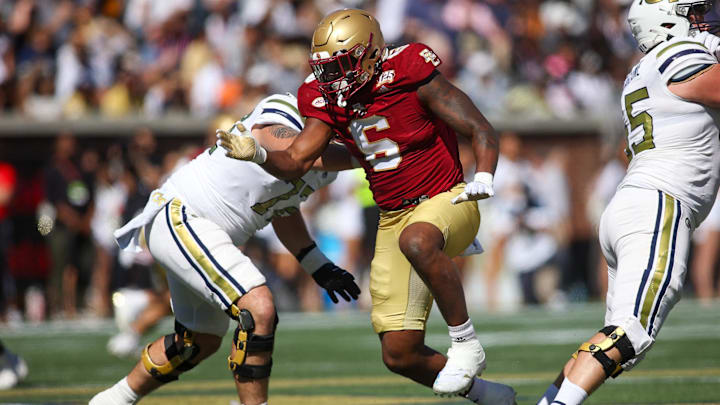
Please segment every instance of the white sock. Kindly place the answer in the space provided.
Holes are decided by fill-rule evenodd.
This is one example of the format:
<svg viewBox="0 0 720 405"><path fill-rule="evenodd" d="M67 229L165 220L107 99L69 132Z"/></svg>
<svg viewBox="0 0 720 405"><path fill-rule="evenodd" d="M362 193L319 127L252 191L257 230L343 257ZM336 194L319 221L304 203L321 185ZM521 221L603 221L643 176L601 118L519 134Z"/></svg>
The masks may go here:
<svg viewBox="0 0 720 405"><path fill-rule="evenodd" d="M546 391L538 402L537 405L550 405L556 396L559 390L560 389L553 384L550 384Z"/></svg>
<svg viewBox="0 0 720 405"><path fill-rule="evenodd" d="M110 388L98 394L90 400L90 405L100 404L105 405L134 405L141 397L130 388L127 382L127 376L113 386Z"/></svg>
<svg viewBox="0 0 720 405"><path fill-rule="evenodd" d="M583 389L577 385L573 383L567 378L565 378L555 398L551 404L558 405L577 405L581 404L588 396L587 392Z"/></svg>
<svg viewBox="0 0 720 405"><path fill-rule="evenodd" d="M114 386L117 387L118 393L121 393L125 400L130 401L128 402L135 403L141 397L129 387L126 376Z"/></svg>
<svg viewBox="0 0 720 405"><path fill-rule="evenodd" d="M472 323L469 318L465 323L457 326L448 326L450 336L453 343L459 343L474 339L476 338L476 334Z"/></svg>

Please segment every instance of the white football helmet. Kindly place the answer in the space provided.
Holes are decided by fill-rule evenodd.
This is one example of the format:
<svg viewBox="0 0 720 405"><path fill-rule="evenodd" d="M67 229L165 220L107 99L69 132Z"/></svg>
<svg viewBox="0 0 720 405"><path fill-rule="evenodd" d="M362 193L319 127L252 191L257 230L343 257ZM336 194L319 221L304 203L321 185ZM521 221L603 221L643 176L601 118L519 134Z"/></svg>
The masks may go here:
<svg viewBox="0 0 720 405"><path fill-rule="evenodd" d="M638 42L639 49L644 53L648 52L659 43L666 41L676 36L691 36L700 31L715 31L718 23L710 21L705 21L704 16L713 9L714 0L633 0L628 15L628 19L633 35Z"/></svg>

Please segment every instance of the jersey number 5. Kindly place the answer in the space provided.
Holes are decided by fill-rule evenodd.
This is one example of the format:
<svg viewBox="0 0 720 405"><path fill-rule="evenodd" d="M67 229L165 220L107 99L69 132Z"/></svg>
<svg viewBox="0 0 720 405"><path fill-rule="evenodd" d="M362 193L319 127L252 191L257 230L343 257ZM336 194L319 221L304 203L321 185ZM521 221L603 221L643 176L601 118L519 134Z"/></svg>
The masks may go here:
<svg viewBox="0 0 720 405"><path fill-rule="evenodd" d="M374 171L380 171L391 170L397 168L402 159L399 148L397 143L387 138L383 138L375 141L369 141L367 131L372 130L377 133L389 129L390 126L386 118L381 116L372 116L366 118L353 120L350 125L350 131L354 139L357 146L365 156L365 160L369 162L372 166Z"/></svg>
<svg viewBox="0 0 720 405"><path fill-rule="evenodd" d="M630 129L626 128L628 139L628 149L625 151L629 158L641 152L655 147L653 139L653 120L651 115L647 112L643 112L633 116L633 104L639 101L644 100L649 98L647 88L642 88L626 95L624 100L625 104L625 111L630 124ZM633 144L630 138L633 131L642 124L644 131L643 140L636 144Z"/></svg>

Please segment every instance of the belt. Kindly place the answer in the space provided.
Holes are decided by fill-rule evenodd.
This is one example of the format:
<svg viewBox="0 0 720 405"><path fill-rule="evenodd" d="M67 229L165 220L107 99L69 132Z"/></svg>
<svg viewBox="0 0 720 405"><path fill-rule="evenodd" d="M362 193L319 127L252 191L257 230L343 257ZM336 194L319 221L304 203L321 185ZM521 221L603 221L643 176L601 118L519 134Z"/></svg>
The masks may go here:
<svg viewBox="0 0 720 405"><path fill-rule="evenodd" d="M410 206L414 206L418 205L424 201L425 201L431 198L429 196L424 194L418 197L406 199L403 199L401 205L396 209L402 209L406 208Z"/></svg>

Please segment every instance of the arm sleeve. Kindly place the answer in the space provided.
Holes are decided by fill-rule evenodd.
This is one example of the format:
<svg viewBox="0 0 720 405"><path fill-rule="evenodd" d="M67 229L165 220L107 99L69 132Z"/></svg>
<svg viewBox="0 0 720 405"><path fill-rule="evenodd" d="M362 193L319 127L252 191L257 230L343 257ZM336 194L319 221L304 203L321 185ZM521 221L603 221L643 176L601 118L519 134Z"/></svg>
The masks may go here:
<svg viewBox="0 0 720 405"><path fill-rule="evenodd" d="M660 50L657 55L657 67L661 77L665 83L680 82L684 81L715 64L717 60L702 43L689 40L681 40L679 41L673 41Z"/></svg>
<svg viewBox="0 0 720 405"><path fill-rule="evenodd" d="M256 125L271 125L278 124L283 125L301 132L304 126L304 120L300 114L297 106L298 102L296 98L289 94L274 94L260 101L253 111L242 121L246 128L250 129ZM232 133L238 133L234 126Z"/></svg>
<svg viewBox="0 0 720 405"><path fill-rule="evenodd" d="M421 43L413 43L408 45L390 50L387 59L393 67L395 72L394 84L398 86L410 86L419 84L423 82L434 73L436 68L442 64L441 60L429 46Z"/></svg>
<svg viewBox="0 0 720 405"><path fill-rule="evenodd" d="M311 74L301 86L298 91L298 108L301 116L305 118L317 118L333 128L335 126L335 122L330 116L326 102L324 98L315 84L315 80Z"/></svg>

